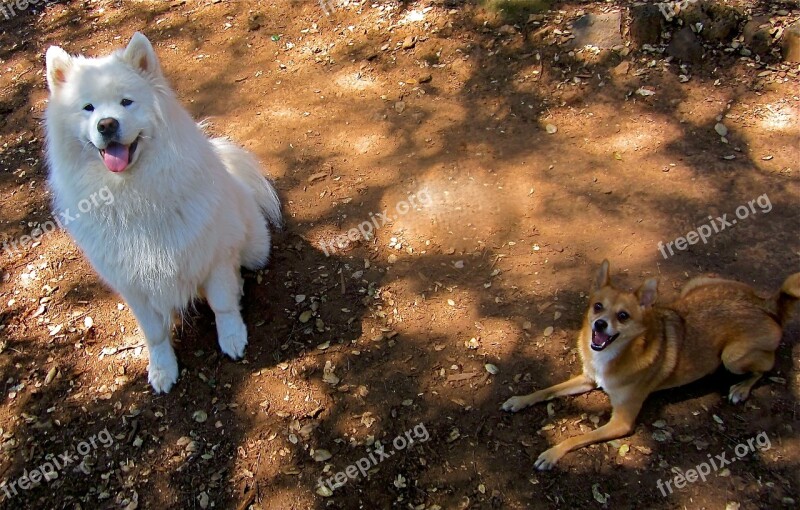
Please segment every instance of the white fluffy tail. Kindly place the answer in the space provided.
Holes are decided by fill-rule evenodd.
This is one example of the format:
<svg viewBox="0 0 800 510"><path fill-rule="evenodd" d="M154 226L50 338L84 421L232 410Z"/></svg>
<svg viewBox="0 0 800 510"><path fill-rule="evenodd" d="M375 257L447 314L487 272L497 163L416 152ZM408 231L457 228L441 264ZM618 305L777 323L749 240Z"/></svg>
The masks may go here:
<svg viewBox="0 0 800 510"><path fill-rule="evenodd" d="M270 225L277 229L281 229L283 225L280 200L275 189L270 180L261 174L259 164L253 155L225 138L215 138L211 140L216 150L227 170L253 192L258 204Z"/></svg>

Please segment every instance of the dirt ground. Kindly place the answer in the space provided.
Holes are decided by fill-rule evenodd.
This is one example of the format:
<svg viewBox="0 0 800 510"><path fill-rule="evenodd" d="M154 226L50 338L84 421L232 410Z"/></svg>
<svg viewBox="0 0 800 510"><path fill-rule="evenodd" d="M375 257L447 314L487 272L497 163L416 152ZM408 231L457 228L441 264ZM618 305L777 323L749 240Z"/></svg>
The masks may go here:
<svg viewBox="0 0 800 510"><path fill-rule="evenodd" d="M689 277L710 272L750 283L766 296L800 266L800 67L769 56L761 62L719 49L688 69L651 51L572 51L568 47L569 25L582 14L619 10L627 1L563 1L528 20L480 4L451 1L81 1L52 4L0 22L0 242L17 240L51 218L40 126L47 100L43 53L53 43L73 53L101 55L124 45L137 29L151 38L180 99L197 119L208 119L212 134L229 136L256 153L281 192L286 222L267 270L246 275L243 313L251 336L245 360L236 363L219 354L211 310L199 303L175 335L182 375L170 394L155 397L147 383L147 352L129 308L102 283L65 232L50 233L29 248L0 253L0 482L0 508L193 508L272 509L696 508L719 509L796 508L800 499L800 319L787 327L774 369L744 405L734 406L724 398L734 377L725 373L649 398L630 437L567 454L553 472L534 472L533 461L545 448L608 420L609 401L600 390L510 414L498 408L507 397L559 382L581 370L575 346L592 277L603 258L611 259L613 277L631 288L650 275L660 277L660 300L671 300ZM663 493L658 484L755 439L762 445L696 482ZM736 224L685 250L664 257L658 247L756 200ZM771 13L787 23L800 18L797 2L743 2L751 13ZM70 459L53 478L22 489L21 477L64 454ZM378 462L331 492L325 480L371 456ZM375 218L373 240L339 237ZM380 442L391 455L384 459L374 452Z"/></svg>

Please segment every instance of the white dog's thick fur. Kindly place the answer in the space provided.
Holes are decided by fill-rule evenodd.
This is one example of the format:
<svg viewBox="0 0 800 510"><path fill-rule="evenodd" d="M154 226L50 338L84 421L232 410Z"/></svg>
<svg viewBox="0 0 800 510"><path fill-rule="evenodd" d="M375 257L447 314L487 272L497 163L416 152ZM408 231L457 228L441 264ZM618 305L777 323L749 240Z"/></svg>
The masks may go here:
<svg viewBox="0 0 800 510"><path fill-rule="evenodd" d="M281 226L280 200L270 182L262 176L254 156L224 139L209 139L179 103L163 75L153 47L145 36L136 32L126 49L102 58L72 57L58 47L50 47L46 53L47 79L51 95L46 114L46 148L56 209L77 211L79 203L106 186L110 190L114 202L82 213L66 226L100 275L126 300L137 319L149 349L149 381L156 392L168 392L178 378L178 363L170 341L173 314L183 311L194 298L204 294L215 314L219 343L223 352L236 360L243 356L248 334L239 309L242 286L240 266L255 269L265 266L272 246L267 223Z"/></svg>

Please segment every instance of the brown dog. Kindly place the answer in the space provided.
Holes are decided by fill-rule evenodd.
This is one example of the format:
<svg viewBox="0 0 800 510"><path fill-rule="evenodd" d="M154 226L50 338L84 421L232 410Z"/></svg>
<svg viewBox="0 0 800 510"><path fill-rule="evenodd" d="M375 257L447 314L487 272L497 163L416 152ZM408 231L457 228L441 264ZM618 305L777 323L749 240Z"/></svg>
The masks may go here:
<svg viewBox="0 0 800 510"><path fill-rule="evenodd" d="M578 347L583 364L583 373L565 382L528 395L512 397L503 404L502 410L515 412L534 404L562 396L580 394L599 387L607 393L613 408L612 416L607 424L580 436L570 438L542 453L534 464L540 470L551 469L564 454L581 447L625 436L633 431L636 418L645 399L654 391L685 385L713 372L722 364L733 374L749 374L748 378L730 388L729 397L732 403L743 402L761 375L773 367L777 348L791 307L800 297L800 272L789 276L776 296L770 299L760 298L748 285L730 280L700 277L688 282L675 302L665 306L654 306L657 295L657 279L648 279L633 293L620 290L610 285L609 264L605 259L599 271L591 294L590 303L578 341Z"/></svg>

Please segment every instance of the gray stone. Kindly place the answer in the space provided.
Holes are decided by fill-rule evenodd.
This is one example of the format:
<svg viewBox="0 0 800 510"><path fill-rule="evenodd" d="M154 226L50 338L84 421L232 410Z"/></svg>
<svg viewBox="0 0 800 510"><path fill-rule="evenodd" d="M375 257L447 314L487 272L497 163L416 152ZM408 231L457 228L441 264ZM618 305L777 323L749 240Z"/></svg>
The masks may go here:
<svg viewBox="0 0 800 510"><path fill-rule="evenodd" d="M769 16L762 16L751 19L746 25L743 30L744 42L754 53L761 55L765 55L769 53L772 45L772 38L770 31L772 27L769 21Z"/></svg>
<svg viewBox="0 0 800 510"><path fill-rule="evenodd" d="M596 15L591 13L580 17L572 24L572 30L575 37L571 42L571 46L579 48L587 45L591 45L603 49L610 49L623 43L621 32L621 12L617 11Z"/></svg>
<svg viewBox="0 0 800 510"><path fill-rule="evenodd" d="M664 18L657 6L652 4L633 5L630 9L630 22L629 33L632 43L639 47L645 44L655 45L660 41L662 29L662 25Z"/></svg>
<svg viewBox="0 0 800 510"><path fill-rule="evenodd" d="M741 15L737 9L717 2L706 2L706 12L710 19L710 25L705 27L701 34L706 40L713 42L722 43L729 42L736 35Z"/></svg>
<svg viewBox="0 0 800 510"><path fill-rule="evenodd" d="M697 28L698 24L702 25L700 36L709 41L720 43L730 41L736 34L742 13L735 8L724 4L717 0L700 0L685 6L678 15L685 25Z"/></svg>
<svg viewBox="0 0 800 510"><path fill-rule="evenodd" d="M701 0L686 5L682 8L678 16L683 22L686 25L694 26L699 23L706 27L710 24L710 19L705 11L705 0Z"/></svg>
<svg viewBox="0 0 800 510"><path fill-rule="evenodd" d="M704 51L703 47L693 31L689 27L685 27L674 34L670 43L667 49L667 54L686 63L699 63L702 59Z"/></svg>

